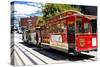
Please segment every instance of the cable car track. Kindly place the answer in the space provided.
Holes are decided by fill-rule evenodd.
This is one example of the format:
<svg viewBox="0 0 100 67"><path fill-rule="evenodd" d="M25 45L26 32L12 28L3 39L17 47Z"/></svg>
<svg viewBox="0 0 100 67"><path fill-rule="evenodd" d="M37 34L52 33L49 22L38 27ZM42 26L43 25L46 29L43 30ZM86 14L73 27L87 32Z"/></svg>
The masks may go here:
<svg viewBox="0 0 100 67"><path fill-rule="evenodd" d="M38 59L43 62L43 63L48 64L47 62L46 62L23 47L22 46L19 45L19 46L16 45L19 48L20 51L22 51L32 62L34 61L35 62L34 64L37 65L37 63L35 62L35 60L33 60L33 59L29 58L29 56L21 49L22 48L24 49ZM19 47L19 46L21 46ZM21 47L21 48L20 47Z"/></svg>

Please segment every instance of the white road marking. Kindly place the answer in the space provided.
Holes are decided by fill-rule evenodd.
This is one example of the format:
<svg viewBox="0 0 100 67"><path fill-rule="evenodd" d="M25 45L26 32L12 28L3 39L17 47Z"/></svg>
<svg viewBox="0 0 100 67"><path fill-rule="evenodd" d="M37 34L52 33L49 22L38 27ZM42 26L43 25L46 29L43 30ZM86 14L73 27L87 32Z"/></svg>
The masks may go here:
<svg viewBox="0 0 100 67"><path fill-rule="evenodd" d="M15 49L19 54L21 58L22 58L24 63L26 64L24 65L35 65L22 53L24 52L21 52L16 46Z"/></svg>
<svg viewBox="0 0 100 67"><path fill-rule="evenodd" d="M23 51L25 51L26 54L33 60L38 64L46 64L40 60L27 51L21 47L19 46Z"/></svg>
<svg viewBox="0 0 100 67"><path fill-rule="evenodd" d="M89 53L85 52L80 52L83 54L94 56L95 56L96 59L98 55L97 52L98 51L90 51Z"/></svg>
<svg viewBox="0 0 100 67"><path fill-rule="evenodd" d="M15 66L22 66L23 64L21 60L16 53L15 51L14 54L15 58L14 56L15 60Z"/></svg>
<svg viewBox="0 0 100 67"><path fill-rule="evenodd" d="M54 63L56 61L52 59L48 57L47 57L44 55L40 54L40 53L33 50L27 47L20 44L20 45L26 49L33 54L45 61L49 64L50 63Z"/></svg>

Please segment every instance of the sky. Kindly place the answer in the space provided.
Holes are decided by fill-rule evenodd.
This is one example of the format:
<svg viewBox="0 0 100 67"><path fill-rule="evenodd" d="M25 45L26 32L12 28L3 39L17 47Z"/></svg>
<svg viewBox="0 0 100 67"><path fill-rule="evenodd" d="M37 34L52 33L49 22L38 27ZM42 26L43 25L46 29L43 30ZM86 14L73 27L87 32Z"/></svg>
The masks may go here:
<svg viewBox="0 0 100 67"><path fill-rule="evenodd" d="M21 1L15 0L14 3L14 9L13 13L14 11L14 16L17 17L23 17L36 16L42 16L43 15L42 12L42 5L44 4L40 3L33 2L27 1Z"/></svg>
<svg viewBox="0 0 100 67"><path fill-rule="evenodd" d="M10 8L12 8L11 11L11 17L14 17L14 26L19 27L19 24L20 18L28 17L33 16L31 17L38 16L42 16L43 15L42 12L42 7L44 3L35 2L31 2L30 0L29 1L25 0L21 1L23 0L14 0L10 2L12 3L10 4L15 3L12 5L14 6Z"/></svg>

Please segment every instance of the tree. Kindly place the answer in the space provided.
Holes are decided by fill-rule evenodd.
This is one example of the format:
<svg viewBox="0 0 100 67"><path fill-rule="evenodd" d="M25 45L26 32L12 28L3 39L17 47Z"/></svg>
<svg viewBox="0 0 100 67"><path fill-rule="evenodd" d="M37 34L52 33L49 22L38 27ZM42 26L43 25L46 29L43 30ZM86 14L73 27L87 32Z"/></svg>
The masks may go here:
<svg viewBox="0 0 100 67"><path fill-rule="evenodd" d="M55 15L60 14L60 13L65 11L68 10L75 10L80 11L82 10L78 7L75 7L70 5L64 4L53 4L49 3L44 5L43 14L43 18L45 21L49 18Z"/></svg>
<svg viewBox="0 0 100 67"><path fill-rule="evenodd" d="M38 18L36 22L37 27L38 26L42 26L45 25L45 22L42 16L38 16Z"/></svg>

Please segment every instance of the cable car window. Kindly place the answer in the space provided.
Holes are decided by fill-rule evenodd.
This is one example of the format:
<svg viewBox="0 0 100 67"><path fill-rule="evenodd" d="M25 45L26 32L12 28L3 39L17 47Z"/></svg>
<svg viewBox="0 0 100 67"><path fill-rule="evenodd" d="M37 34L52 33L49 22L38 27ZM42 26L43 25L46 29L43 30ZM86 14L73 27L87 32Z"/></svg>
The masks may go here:
<svg viewBox="0 0 100 67"><path fill-rule="evenodd" d="M61 23L61 26L62 32L66 33L66 21L64 19Z"/></svg>
<svg viewBox="0 0 100 67"><path fill-rule="evenodd" d="M78 27L78 31L77 32L79 33L83 33L82 26L82 18L78 18L76 22L77 22Z"/></svg>
<svg viewBox="0 0 100 67"><path fill-rule="evenodd" d="M49 32L52 33L53 31L53 27L49 26Z"/></svg>
<svg viewBox="0 0 100 67"><path fill-rule="evenodd" d="M97 31L97 20L96 19L91 21L93 22L91 23L92 25L92 33L96 33Z"/></svg>
<svg viewBox="0 0 100 67"><path fill-rule="evenodd" d="M57 24L55 24L49 25L49 29L48 27L49 33L66 33L66 22L67 21L63 20L59 23L59 21L55 23Z"/></svg>
<svg viewBox="0 0 100 67"><path fill-rule="evenodd" d="M74 23L72 23L68 25L68 33L70 34L74 34L75 32L75 27Z"/></svg>
<svg viewBox="0 0 100 67"><path fill-rule="evenodd" d="M65 31L66 33L66 24L63 23L61 27L64 33Z"/></svg>
<svg viewBox="0 0 100 67"><path fill-rule="evenodd" d="M55 28L58 34L59 33L66 33L66 25L62 20L61 23L56 25L56 28Z"/></svg>
<svg viewBox="0 0 100 67"><path fill-rule="evenodd" d="M88 23L84 23L84 33L86 33L90 32L90 24Z"/></svg>
<svg viewBox="0 0 100 67"><path fill-rule="evenodd" d="M53 26L53 33L56 33L57 31L57 27L55 23Z"/></svg>

